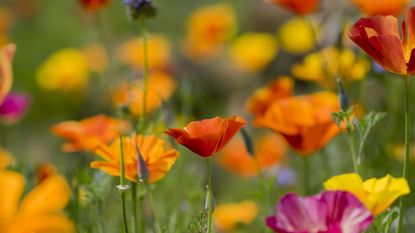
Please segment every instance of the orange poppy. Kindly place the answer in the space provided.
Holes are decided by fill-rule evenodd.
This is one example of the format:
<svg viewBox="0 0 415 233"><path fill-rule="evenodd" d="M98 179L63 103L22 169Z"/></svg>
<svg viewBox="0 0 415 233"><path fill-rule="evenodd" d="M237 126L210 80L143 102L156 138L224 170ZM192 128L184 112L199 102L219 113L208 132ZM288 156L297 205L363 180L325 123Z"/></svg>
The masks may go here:
<svg viewBox="0 0 415 233"><path fill-rule="evenodd" d="M86 150L91 151L95 149L103 143L109 143L117 137L119 133L129 128L128 123L120 120L115 119L105 115L99 115L84 119L80 121L68 121L57 124L50 129L54 134L63 138L67 140L68 142L64 144L62 148L66 152L74 152Z"/></svg>
<svg viewBox="0 0 415 233"><path fill-rule="evenodd" d="M283 136L290 146L302 155L307 156L322 148L336 135L341 131L336 123L332 120L331 114L340 110L337 96L329 92L320 92L314 94L302 96L296 96L283 99L277 100L269 107L263 116L256 117L254 121L255 125L271 129L279 133Z"/></svg>
<svg viewBox="0 0 415 233"><path fill-rule="evenodd" d="M176 139L177 142L197 154L203 157L209 157L222 149L232 138L247 122L242 117L235 116L226 118L218 117L198 121L193 121L183 128L174 128L168 129L165 133Z"/></svg>
<svg viewBox="0 0 415 233"><path fill-rule="evenodd" d="M136 148L138 147L149 172L149 178L148 182L153 183L163 178L173 165L180 154L175 149L171 149L166 146L166 142L154 135L145 136L140 135L136 136L128 137L123 137L123 143L125 167L125 178L134 182L138 179L138 160ZM110 146L104 145L101 146L94 152L106 161L95 161L91 163L91 167L99 169L113 176L120 176L120 159L121 155L120 144L120 140L118 137Z"/></svg>
<svg viewBox="0 0 415 233"><path fill-rule="evenodd" d="M9 44L0 48L0 103L1 103L10 90L12 86L13 78L12 66L12 62L16 48L14 44Z"/></svg>
<svg viewBox="0 0 415 233"><path fill-rule="evenodd" d="M147 90L146 97L146 113L148 114L152 112L161 106L162 102L168 99L174 92L176 88L176 84L173 78L169 74L159 71L154 71L149 75L148 80ZM134 116L138 117L142 115L143 94L143 84L141 80L133 84L127 83L122 84L115 92L113 96L113 100L114 104L117 108L124 106L128 106L130 111Z"/></svg>
<svg viewBox="0 0 415 233"><path fill-rule="evenodd" d="M257 141L255 149L255 155L250 155L247 151L243 139L239 137L224 147L218 161L226 169L234 173L243 177L251 177L258 174L258 167L262 171L272 167L283 161L285 153L285 145L282 139L278 135L272 134L268 134L263 136Z"/></svg>
<svg viewBox="0 0 415 233"><path fill-rule="evenodd" d="M63 210L71 198L70 188L64 177L57 175L51 176L41 182L20 201L24 190L25 182L24 177L19 173L11 171L0 171L0 232L5 233L49 232L72 233L76 232L74 224L63 214Z"/></svg>
<svg viewBox="0 0 415 233"><path fill-rule="evenodd" d="M98 10L104 7L110 3L110 0L80 0L81 5L87 10L89 10L93 11Z"/></svg>
<svg viewBox="0 0 415 233"><path fill-rule="evenodd" d="M299 15L306 15L313 12L317 10L319 2L321 2L318 0L265 0L273 3L278 4L287 9Z"/></svg>
<svg viewBox="0 0 415 233"><path fill-rule="evenodd" d="M401 41L398 25L398 20L393 16L376 16L368 18L361 18L353 25L348 34L349 38L353 41L367 53L371 57L385 69L391 72L404 75L411 75L415 74L415 7L411 7L408 11L406 19L402 24L403 32L403 38Z"/></svg>
<svg viewBox="0 0 415 233"><path fill-rule="evenodd" d="M286 76L282 76L269 83L266 87L258 89L247 101L247 108L252 114L257 115L263 115L270 105L277 99L285 98L291 96L292 96L294 83L292 79Z"/></svg>
<svg viewBox="0 0 415 233"><path fill-rule="evenodd" d="M402 11L407 5L409 2L409 0L352 0L352 1L359 9L361 11L366 15L371 16L382 15L386 15L384 16L390 15L399 16Z"/></svg>

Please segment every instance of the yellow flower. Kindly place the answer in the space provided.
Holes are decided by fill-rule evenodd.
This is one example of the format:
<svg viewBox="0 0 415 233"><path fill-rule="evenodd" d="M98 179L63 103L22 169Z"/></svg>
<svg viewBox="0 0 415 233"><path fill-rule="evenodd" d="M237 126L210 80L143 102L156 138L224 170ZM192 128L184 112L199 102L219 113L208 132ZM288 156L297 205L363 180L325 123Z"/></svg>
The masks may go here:
<svg viewBox="0 0 415 233"><path fill-rule="evenodd" d="M14 163L14 159L13 158L9 152L0 147L0 170L5 169L9 166Z"/></svg>
<svg viewBox="0 0 415 233"><path fill-rule="evenodd" d="M7 171L0 171L0 232L5 233L18 233L39 232L74 233L75 229L74 224L63 214L63 210L69 201L70 197L70 189L66 181L63 177L58 175L50 176L39 184L20 201L20 199L24 189L25 183L23 176L17 172Z"/></svg>
<svg viewBox="0 0 415 233"><path fill-rule="evenodd" d="M233 232L238 224L242 223L248 225L254 221L258 214L258 207L256 203L248 200L249 201L243 201L239 203L230 203L219 205L216 207L213 215L215 224L218 230L225 232Z"/></svg>
<svg viewBox="0 0 415 233"><path fill-rule="evenodd" d="M384 211L399 197L410 193L410 189L407 180L403 178L395 178L389 175L379 179L373 178L367 180L363 182L360 176L354 173L347 174L344 174L332 177L324 183L324 188L327 190L339 190L351 192L364 203L369 210L375 215L379 215Z"/></svg>
<svg viewBox="0 0 415 233"><path fill-rule="evenodd" d="M135 182L138 177L138 163L136 149L136 145L140 150L149 172L149 182L152 183L157 181L163 178L173 165L179 156L179 152L174 149L167 148L165 141L154 135L141 136L143 135L135 136L129 137L123 137L123 142L125 165L125 177L129 180ZM91 167L99 169L113 176L120 176L120 139L117 139L109 146L103 144L94 152L106 161L95 161L91 163Z"/></svg>
<svg viewBox="0 0 415 233"><path fill-rule="evenodd" d="M184 48L186 55L190 58L198 60L212 57L220 52L224 43L230 38L236 26L236 21L233 9L230 5L224 4L217 4L200 8L193 13L188 20L187 26L188 30L186 35Z"/></svg>
<svg viewBox="0 0 415 233"><path fill-rule="evenodd" d="M314 81L327 88L334 88L336 80L339 78L346 82L349 82L363 79L370 68L370 63L365 59L357 57L352 50L346 49L340 50L334 47L327 47L320 51L309 54L304 59L302 64L296 64L292 66L292 73L297 78L306 81Z"/></svg>
<svg viewBox="0 0 415 233"><path fill-rule="evenodd" d="M289 53L298 54L304 53L314 48L316 44L315 34L314 30L308 22L304 19L300 17L296 17L291 19L286 22L279 28L278 33L280 40L282 48Z"/></svg>
<svg viewBox="0 0 415 233"><path fill-rule="evenodd" d="M154 35L149 38L147 44L148 59L148 63L149 69L165 69L170 64L171 54L171 50L169 42L166 38L160 35ZM120 60L123 64L129 65L136 69L142 69L144 62L144 53L143 40L140 38L134 38L123 43L118 49L118 56Z"/></svg>
<svg viewBox="0 0 415 233"><path fill-rule="evenodd" d="M146 113L150 113L160 107L163 101L167 100L174 92L176 88L176 84L172 77L168 74L160 71L150 73L148 80L147 92L146 101ZM114 106L118 108L124 106L128 106L131 112L134 116L138 117L142 114L143 94L143 84L141 80L140 80L132 84L125 83L119 86L115 91L113 96L113 100Z"/></svg>
<svg viewBox="0 0 415 233"><path fill-rule="evenodd" d="M87 59L84 53L77 49L70 48L66 48L58 51L52 54L40 67L37 72L37 80L40 86L45 89L50 90L72 91L81 89L87 86L88 80L89 72Z"/></svg>
<svg viewBox="0 0 415 233"><path fill-rule="evenodd" d="M273 35L268 34L264 33L247 33L238 37L233 43L230 49L229 54L231 59L235 65L239 68L243 70L250 71L259 71L265 68L272 60L276 56L278 51L278 47L276 39Z"/></svg>

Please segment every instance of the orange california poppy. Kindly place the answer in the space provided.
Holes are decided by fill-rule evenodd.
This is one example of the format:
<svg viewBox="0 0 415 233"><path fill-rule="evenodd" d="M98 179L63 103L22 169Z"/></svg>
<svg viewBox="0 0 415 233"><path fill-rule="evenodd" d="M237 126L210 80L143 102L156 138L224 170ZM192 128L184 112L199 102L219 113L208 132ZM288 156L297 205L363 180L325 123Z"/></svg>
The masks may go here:
<svg viewBox="0 0 415 233"><path fill-rule="evenodd" d="M266 1L281 5L283 7L299 15L306 15L313 12L317 10L319 2L321 2L318 0L266 0Z"/></svg>
<svg viewBox="0 0 415 233"><path fill-rule="evenodd" d="M36 176L37 180L37 184L39 184L48 178L52 176L57 175L57 171L55 167L55 166L51 165L53 164L46 163L42 164L37 168Z"/></svg>
<svg viewBox="0 0 415 233"><path fill-rule="evenodd" d="M415 74L415 11L415 7L411 7L408 11L406 18L402 25L403 30L402 34L403 38L401 41L398 25L398 20L393 16L376 16L368 18L361 18L353 25L348 34L349 38L353 41L367 53L371 57L385 69L391 72L404 75L411 75Z"/></svg>
<svg viewBox="0 0 415 233"><path fill-rule="evenodd" d="M13 78L12 66L12 62L16 48L14 44L9 44L0 48L0 103L1 103L10 90L12 86Z"/></svg>
<svg viewBox="0 0 415 233"><path fill-rule="evenodd" d="M340 130L336 123L332 120L331 113L339 111L339 105L337 96L329 92L319 92L309 95L291 97L275 101L267 110L263 116L256 117L254 121L255 125L271 129L281 134L292 148L305 157L324 147L334 136L338 134Z"/></svg>
<svg viewBox="0 0 415 233"><path fill-rule="evenodd" d="M248 99L247 104L247 108L252 114L257 115L263 115L270 105L277 99L285 98L291 96L293 92L293 85L294 83L292 79L286 76L282 76L271 82L265 87L261 88L254 92L254 94Z"/></svg>
<svg viewBox="0 0 415 233"><path fill-rule="evenodd" d="M183 128L172 128L167 130L165 133L175 138L177 142L197 154L203 157L209 157L222 149L231 139L247 122L242 117L235 116L226 118L218 117L198 121L193 121Z"/></svg>
<svg viewBox="0 0 415 233"><path fill-rule="evenodd" d="M409 0L352 0L352 1L359 9L361 11L366 15L370 16L383 15L385 16L390 15L399 16L402 11L407 5L409 2Z"/></svg>
<svg viewBox="0 0 415 233"><path fill-rule="evenodd" d="M98 115L88 118L84 119L80 121L68 121L64 122L54 125L51 129L54 134L63 138L67 140L68 142L64 144L62 148L66 152L74 152L86 150L91 151L95 149L103 143L109 143L117 137L119 133L129 128L127 123L123 121L115 119L105 115Z"/></svg>
<svg viewBox="0 0 415 233"><path fill-rule="evenodd" d="M163 178L173 165L180 154L174 149L168 148L165 141L154 135L149 135L145 136L139 135L137 136L127 137L123 137L124 158L125 164L125 177L129 180L135 182L138 177L138 160L136 146L138 147L149 172L149 178L148 182L153 183ZM95 152L99 156L105 160L103 161L95 161L91 163L91 167L99 169L113 176L120 176L120 140L118 137L110 146L104 145L100 146Z"/></svg>
<svg viewBox="0 0 415 233"><path fill-rule="evenodd" d="M98 10L104 7L110 3L110 0L80 0L81 5L87 10L93 11Z"/></svg>
<svg viewBox="0 0 415 233"><path fill-rule="evenodd" d="M176 83L172 77L168 74L164 72L159 71L155 71L150 73L148 80L146 102L146 113L148 114L152 112L161 106L162 102L168 99L174 92L176 88ZM142 115L143 94L143 84L142 79L132 84L128 83L125 83L119 86L115 91L113 96L113 100L114 106L118 108L124 106L128 106L129 109L134 116L138 117Z"/></svg>
<svg viewBox="0 0 415 233"><path fill-rule="evenodd" d="M234 173L243 177L250 177L258 175L258 169L265 170L270 168L282 162L285 154L285 145L280 136L270 133L263 136L257 141L255 149L255 155L250 155L247 151L243 139L239 137L224 147L218 161L224 168Z"/></svg>
<svg viewBox="0 0 415 233"><path fill-rule="evenodd" d="M13 171L0 171L0 232L5 233L49 232L72 233L76 232L74 224L63 214L63 210L71 198L70 188L66 181L62 176L54 175L47 178L40 183L33 189L20 201L24 190L25 182L22 175Z"/></svg>
<svg viewBox="0 0 415 233"><path fill-rule="evenodd" d="M250 225L256 218L258 216L259 210L258 204L250 200L246 200L241 202L235 203L227 203L216 206L213 216L215 225L217 229L221 232L236 232L240 224L246 225Z"/></svg>

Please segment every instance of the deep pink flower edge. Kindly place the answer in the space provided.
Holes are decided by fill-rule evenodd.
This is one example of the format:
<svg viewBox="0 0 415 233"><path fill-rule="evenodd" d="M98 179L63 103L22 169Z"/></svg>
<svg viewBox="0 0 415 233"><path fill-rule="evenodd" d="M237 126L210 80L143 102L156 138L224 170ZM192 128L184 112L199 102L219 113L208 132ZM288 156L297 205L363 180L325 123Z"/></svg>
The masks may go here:
<svg viewBox="0 0 415 233"><path fill-rule="evenodd" d="M17 121L23 116L27 109L29 105L29 96L25 94L12 92L7 95L4 100L0 104L0 118L4 121L8 123L13 123Z"/></svg>

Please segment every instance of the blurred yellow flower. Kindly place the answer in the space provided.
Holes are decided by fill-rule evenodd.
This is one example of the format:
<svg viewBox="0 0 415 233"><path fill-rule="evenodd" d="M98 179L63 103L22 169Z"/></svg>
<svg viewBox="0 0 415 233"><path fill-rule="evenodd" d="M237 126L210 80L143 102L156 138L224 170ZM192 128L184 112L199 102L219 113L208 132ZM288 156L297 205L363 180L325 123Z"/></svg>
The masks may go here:
<svg viewBox="0 0 415 233"><path fill-rule="evenodd" d="M292 72L295 77L302 80L316 82L325 87L330 88L335 88L336 83L336 79L341 79L345 82L349 82L363 79L370 68L370 63L366 59L357 57L350 48L341 50L331 46L325 48L318 52L312 53L306 56L301 64L296 64L292 66Z"/></svg>
<svg viewBox="0 0 415 233"><path fill-rule="evenodd" d="M157 181L163 178L173 165L180 154L174 149L168 148L167 143L163 140L154 135L149 135L143 136L141 135L135 136L129 137L123 137L123 142L125 165L125 178L134 182L138 179L138 164L136 146L139 148L149 172L149 182L152 183ZM112 144L108 146L104 144L94 152L106 161L95 161L91 163L91 167L99 169L113 176L120 176L120 160L121 156L120 149L120 139L116 139Z"/></svg>
<svg viewBox="0 0 415 233"><path fill-rule="evenodd" d="M218 54L221 50L224 44L232 35L236 27L236 21L233 9L230 5L224 4L217 4L203 7L195 11L189 18L187 24L187 33L185 38L184 47L185 52L188 57L197 60L209 58Z"/></svg>
<svg viewBox="0 0 415 233"><path fill-rule="evenodd" d="M316 33L314 30L318 31L318 29L313 29L310 22L307 22L304 18L300 17L296 17L291 19L286 22L280 27L278 31L278 35L280 40L281 46L284 50L290 53L297 54L301 54L309 51L313 49L316 45Z"/></svg>
<svg viewBox="0 0 415 233"><path fill-rule="evenodd" d="M258 208L257 204L253 201L246 200L238 203L229 203L216 206L215 210L213 214L214 220L215 225L219 231L224 232L234 232L238 224L244 224L249 225L254 221L258 214Z"/></svg>
<svg viewBox="0 0 415 233"><path fill-rule="evenodd" d="M147 94L146 99L146 113L150 113L159 108L163 101L167 100L174 92L176 88L176 84L172 77L168 74L160 71L151 72L148 78ZM123 106L128 106L132 114L137 117L142 114L143 94L144 96L143 88L143 84L142 79L133 83L125 83L118 87L115 91L113 98L113 102L115 107L119 108Z"/></svg>
<svg viewBox="0 0 415 233"><path fill-rule="evenodd" d="M57 175L51 176L44 180L39 184L20 201L21 196L24 190L25 182L23 176L17 172L9 171L0 171L0 232L5 233L51 232L68 233L74 233L75 229L74 224L63 214L63 210L69 201L70 197L70 189L65 179L61 176Z"/></svg>
<svg viewBox="0 0 415 233"><path fill-rule="evenodd" d="M49 90L53 90L70 91L79 90L87 86L89 75L88 62L86 57L84 53L80 50L72 48L66 48L56 52L49 56L47 60L40 66L37 72L37 80L39 85L43 88Z"/></svg>
<svg viewBox="0 0 415 233"><path fill-rule="evenodd" d="M410 193L410 189L407 180L404 178L395 178L389 175L379 179L373 178L367 180L363 182L360 176L355 173L350 173L348 174L344 174L332 177L324 183L324 188L327 190L339 190L351 192L361 201L365 204L368 209L375 215L379 215L384 211L399 197Z"/></svg>
<svg viewBox="0 0 415 233"><path fill-rule="evenodd" d="M164 69L168 67L170 63L171 55L171 50L169 41L164 37L160 35L153 35L148 38L147 48L148 56L148 66L150 70L155 69ZM144 53L143 40L140 38L134 38L123 43L118 49L118 56L120 60L123 64L129 65L136 69L142 69L144 62Z"/></svg>
<svg viewBox="0 0 415 233"><path fill-rule="evenodd" d="M9 166L13 164L14 162L14 160L10 153L4 149L0 147L0 170L5 169Z"/></svg>
<svg viewBox="0 0 415 233"><path fill-rule="evenodd" d="M101 73L105 71L107 69L108 65L108 61L107 54L105 50L101 45L97 44L90 44L83 48L83 50L89 69L95 72Z"/></svg>
<svg viewBox="0 0 415 233"><path fill-rule="evenodd" d="M232 44L230 48L229 54L231 59L236 66L242 70L254 72L259 71L265 68L273 59L277 55L278 49L277 41L275 36L270 34L262 33L247 33L238 37Z"/></svg>

